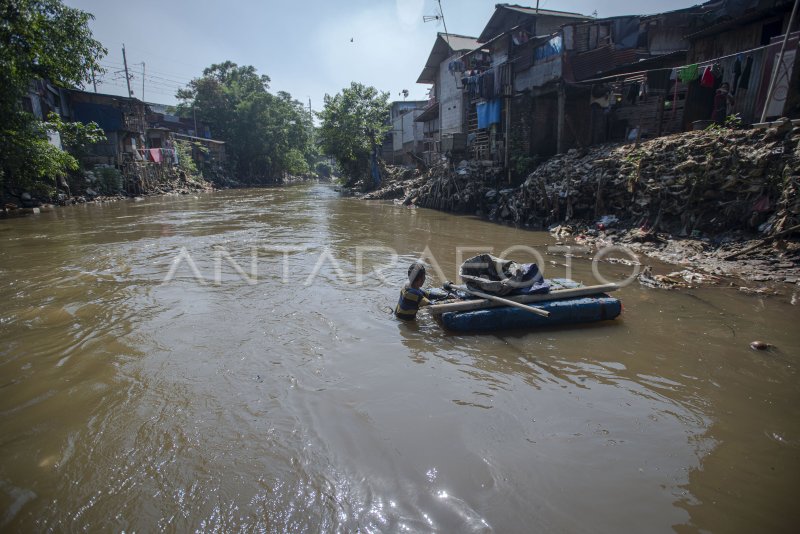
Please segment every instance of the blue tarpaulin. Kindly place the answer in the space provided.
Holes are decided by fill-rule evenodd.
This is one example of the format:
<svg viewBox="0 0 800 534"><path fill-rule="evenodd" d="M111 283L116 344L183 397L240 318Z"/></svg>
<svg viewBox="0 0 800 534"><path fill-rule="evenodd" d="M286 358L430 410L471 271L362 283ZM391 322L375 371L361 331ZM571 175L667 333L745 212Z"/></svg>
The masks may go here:
<svg viewBox="0 0 800 534"><path fill-rule="evenodd" d="M480 103L477 104L476 109L479 129L487 128L492 124L500 123L502 101L498 97L489 101Z"/></svg>
<svg viewBox="0 0 800 534"><path fill-rule="evenodd" d="M538 61L561 55L563 48L562 37L559 35L552 38L544 44L535 49L534 56L535 60Z"/></svg>
<svg viewBox="0 0 800 534"><path fill-rule="evenodd" d="M72 109L76 120L82 123L87 124L91 122L95 122L107 133L117 131L122 129L123 117L121 111L113 106L97 104L85 102L72 103Z"/></svg>

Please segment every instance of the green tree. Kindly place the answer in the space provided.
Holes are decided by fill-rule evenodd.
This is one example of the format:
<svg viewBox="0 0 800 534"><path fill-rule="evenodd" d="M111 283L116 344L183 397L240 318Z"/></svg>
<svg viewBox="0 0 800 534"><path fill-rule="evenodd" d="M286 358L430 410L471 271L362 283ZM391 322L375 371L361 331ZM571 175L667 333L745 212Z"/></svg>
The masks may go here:
<svg viewBox="0 0 800 534"><path fill-rule="evenodd" d="M253 66L240 66L228 61L205 69L202 77L192 80L185 89L180 90L176 96L182 101L178 111L185 116L195 114L198 119L209 124L215 137L226 141L233 169L239 179L254 183L261 183L279 180L284 173L295 173L306 172L309 164L316 155L313 145L313 123L310 115L299 102L295 100L287 92L269 93L269 76L259 75ZM299 164L298 155L305 161L305 165Z"/></svg>
<svg viewBox="0 0 800 534"><path fill-rule="evenodd" d="M86 124L78 122L64 122L57 113L49 112L45 126L49 130L59 132L62 145L72 156L79 157L87 154L87 150L89 146L106 140L106 136L104 132L97 123L93 122Z"/></svg>
<svg viewBox="0 0 800 534"><path fill-rule="evenodd" d="M75 169L78 164L73 157L47 143L47 125L21 108L21 100L33 80L46 79L58 87L81 86L91 80L91 70L102 71L97 62L107 51L93 38L88 24L93 15L64 5L58 0L3 0L0 4L0 179L10 185L27 187L38 181L49 179Z"/></svg>
<svg viewBox="0 0 800 534"><path fill-rule="evenodd" d="M388 94L352 81L351 86L332 97L326 94L324 100L324 108L318 115L322 123L318 133L320 147L324 153L336 159L350 186L363 179L368 184L367 178L370 168L370 158L373 150L390 128L388 124L389 113Z"/></svg>

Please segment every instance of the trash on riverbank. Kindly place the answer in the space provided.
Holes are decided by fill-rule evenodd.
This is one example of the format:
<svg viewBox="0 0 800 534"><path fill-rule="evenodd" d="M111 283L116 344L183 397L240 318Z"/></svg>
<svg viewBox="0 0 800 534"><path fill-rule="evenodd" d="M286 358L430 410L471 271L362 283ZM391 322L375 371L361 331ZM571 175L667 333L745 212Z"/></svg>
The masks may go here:
<svg viewBox="0 0 800 534"><path fill-rule="evenodd" d="M499 222L537 229L549 228L557 239L569 238L589 247L621 245L672 264L685 265L715 276L739 276L749 280L795 283L800 279L800 245L790 237L800 229L800 131L787 120L768 130L710 129L666 136L636 144L607 144L579 150L574 149L543 162L519 187L504 186L500 169L482 161L440 162L422 175L416 171L388 171L384 188L363 196L370 199L403 199L419 206L453 212L475 214Z"/></svg>

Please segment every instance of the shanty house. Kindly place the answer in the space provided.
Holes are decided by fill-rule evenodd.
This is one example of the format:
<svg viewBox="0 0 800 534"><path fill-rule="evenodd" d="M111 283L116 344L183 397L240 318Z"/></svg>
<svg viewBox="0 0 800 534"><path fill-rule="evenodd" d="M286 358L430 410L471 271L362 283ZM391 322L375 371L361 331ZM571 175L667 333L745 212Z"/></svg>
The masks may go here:
<svg viewBox="0 0 800 534"><path fill-rule="evenodd" d="M744 124L759 122L766 106L766 118L776 118L781 116L800 117L800 93L798 89L800 73L798 47L800 33L800 12L792 27L788 28L794 0L722 0L724 1L704 4L705 12L700 18L701 27L686 37L690 43L687 62L698 75L689 81L684 124L687 128L696 121L709 120L716 90L724 81L729 84L734 101L728 113L737 113ZM768 104L766 99L775 66L779 69L775 88ZM786 31L790 32L784 57L778 57ZM712 84L702 83L706 68L714 73Z"/></svg>
<svg viewBox="0 0 800 534"><path fill-rule="evenodd" d="M91 147L91 156L87 157L85 163L92 164L105 164L120 167L126 163L135 160L139 149L144 149L146 125L145 119L146 111L146 103L134 98L75 90L67 90L62 114L71 120L84 123L96 122L106 134L106 140Z"/></svg>
<svg viewBox="0 0 800 534"><path fill-rule="evenodd" d="M464 133L463 116L463 96L460 81L460 73L456 71L453 62L466 52L475 48L478 44L475 38L453 34L438 33L424 68L416 83L432 84L428 105L415 120L423 125L425 161L430 162L436 153L442 151L441 141L445 136L451 144L454 137Z"/></svg>
<svg viewBox="0 0 800 534"><path fill-rule="evenodd" d="M392 127L386 135L382 147L382 158L386 161L395 164L412 164L415 158L420 158L423 151L423 123L415 121L429 103L425 100L417 101L396 101L391 104L388 122Z"/></svg>
<svg viewBox="0 0 800 534"><path fill-rule="evenodd" d="M512 127L514 113L512 101L518 84L528 87L545 84L551 77L543 70L531 71L536 49L534 43L546 44L550 42L554 32L564 24L588 19L583 14L532 8L508 4L496 4L494 12L478 39L481 44L461 57L458 64L462 69L461 76L465 102L465 119L467 136L468 154L477 159L501 162L507 169L511 166L510 153L517 151L520 134ZM556 78L561 76L560 51L561 44L558 37L539 59L542 66L546 64ZM523 119L530 125L534 122L533 117L527 116ZM530 77L531 73L540 79Z"/></svg>

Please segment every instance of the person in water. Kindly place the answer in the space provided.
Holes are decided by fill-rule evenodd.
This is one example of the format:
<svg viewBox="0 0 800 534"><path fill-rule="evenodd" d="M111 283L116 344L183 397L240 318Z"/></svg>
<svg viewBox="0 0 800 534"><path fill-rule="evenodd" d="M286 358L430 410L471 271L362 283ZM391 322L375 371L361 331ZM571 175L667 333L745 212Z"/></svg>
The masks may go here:
<svg viewBox="0 0 800 534"><path fill-rule="evenodd" d="M422 289L426 279L426 273L424 265L420 263L413 263L408 270L408 281L401 290L400 297L395 310L396 317L403 320L415 320L417 312L420 307L430 305L431 301L446 298L448 293L434 289L428 290Z"/></svg>

